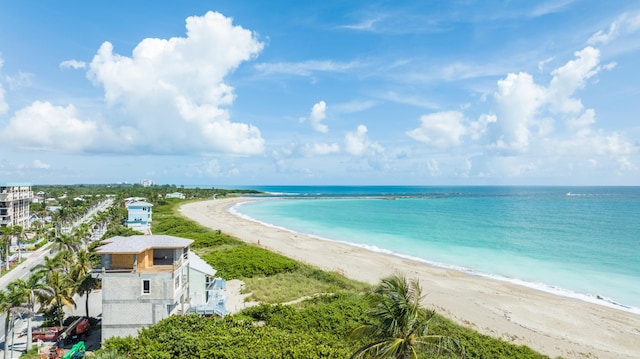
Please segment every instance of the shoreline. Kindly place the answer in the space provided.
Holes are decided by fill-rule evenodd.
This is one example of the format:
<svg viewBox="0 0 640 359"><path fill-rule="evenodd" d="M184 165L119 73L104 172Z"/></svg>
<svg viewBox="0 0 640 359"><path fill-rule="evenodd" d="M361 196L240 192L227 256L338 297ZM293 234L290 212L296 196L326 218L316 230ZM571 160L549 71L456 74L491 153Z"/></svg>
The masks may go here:
<svg viewBox="0 0 640 359"><path fill-rule="evenodd" d="M399 272L410 278L418 278L427 296L424 304L459 323L485 334L500 338L508 342L526 345L552 357L560 355L569 358L635 358L640 351L640 316L615 308L549 293L544 291L462 271L434 266L393 255L339 242L316 238L273 226L269 226L230 213L227 209L240 203L266 199L247 197L239 197L186 204L179 209L182 214L207 227L220 230L249 243L253 243L286 256L318 267L325 270L338 272L350 278L373 284L378 283L381 278Z"/></svg>
<svg viewBox="0 0 640 359"><path fill-rule="evenodd" d="M226 208L227 211L236 216L263 226L286 231L296 235L307 236L319 240L346 245L376 253L397 257L401 259L415 262L419 264L446 270L451 270L463 273L467 275L503 282L514 285L548 293L554 295L603 306L637 315L640 315L640 308L627 305L609 300L600 295L592 296L567 289L542 283L530 282L511 277L506 277L489 273L475 271L467 267L431 261L426 259L405 254L398 253L391 250L369 245L357 244L339 240L332 239L296 231L291 229L264 222L243 214L235 209L246 203L255 202L255 200L248 200L246 201L240 201ZM309 200L316 199L321 200L326 198L310 198L296 197L292 198L284 197L265 197L256 199L259 201L266 200ZM350 199L384 199L384 197L343 197ZM328 197L325 199L334 199L334 197ZM413 198L424 198L422 197L410 197Z"/></svg>

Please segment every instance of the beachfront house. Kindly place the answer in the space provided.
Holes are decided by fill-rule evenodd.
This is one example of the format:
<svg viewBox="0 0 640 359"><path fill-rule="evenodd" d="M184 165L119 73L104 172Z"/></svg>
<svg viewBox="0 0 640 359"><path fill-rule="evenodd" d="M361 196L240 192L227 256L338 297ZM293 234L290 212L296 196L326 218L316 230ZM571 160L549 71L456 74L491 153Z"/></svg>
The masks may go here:
<svg viewBox="0 0 640 359"><path fill-rule="evenodd" d="M190 304L191 312L197 313L203 315L211 315L226 316L226 295L223 293L226 286L226 281L220 278L215 278L216 270L194 253L189 252L190 264L190 270L189 275L190 281L189 292L191 301Z"/></svg>
<svg viewBox="0 0 640 359"><path fill-rule="evenodd" d="M136 201L127 204L128 215L127 222L127 226L132 229L142 232L146 234L150 234L150 231L152 219L152 209L153 205L147 202L143 201Z"/></svg>
<svg viewBox="0 0 640 359"><path fill-rule="evenodd" d="M215 286L213 277L216 271L205 262L189 250L192 240L168 235L139 235L128 237L117 236L106 240L95 251L101 255L101 268L94 271L95 275L102 279L102 340L117 336L136 335L141 328L154 324L171 315L200 311L190 309L192 301L203 311L210 310L207 314L216 313L214 309L218 302L213 302ZM191 295L197 297L196 302L192 300ZM210 297L212 305L208 305Z"/></svg>

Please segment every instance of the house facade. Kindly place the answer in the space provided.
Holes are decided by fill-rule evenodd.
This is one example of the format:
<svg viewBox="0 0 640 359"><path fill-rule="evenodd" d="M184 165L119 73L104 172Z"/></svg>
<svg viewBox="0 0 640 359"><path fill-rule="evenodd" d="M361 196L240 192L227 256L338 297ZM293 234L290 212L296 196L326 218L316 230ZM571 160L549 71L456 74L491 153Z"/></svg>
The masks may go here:
<svg viewBox="0 0 640 359"><path fill-rule="evenodd" d="M165 235L140 235L128 237L117 236L104 241L104 245L95 249L101 256L102 268L95 273L102 278L102 340L116 336L120 337L129 335L136 336L141 328L154 324L170 315L188 313L190 305L189 291L190 275L189 247L193 240Z"/></svg>
<svg viewBox="0 0 640 359"><path fill-rule="evenodd" d="M226 286L226 281L220 278L215 278L216 270L194 253L189 252L190 261L189 276L190 284L189 288L190 306L191 312L203 315L211 315L226 316L226 295L223 293Z"/></svg>
<svg viewBox="0 0 640 359"><path fill-rule="evenodd" d="M5 183L0 183L0 226L21 226L25 228L29 228L30 205L33 195L31 184Z"/></svg>
<svg viewBox="0 0 640 359"><path fill-rule="evenodd" d="M127 225L129 228L145 233L149 233L151 225L152 219L152 209L153 205L147 202L143 201L137 201L128 204L127 207L128 212Z"/></svg>

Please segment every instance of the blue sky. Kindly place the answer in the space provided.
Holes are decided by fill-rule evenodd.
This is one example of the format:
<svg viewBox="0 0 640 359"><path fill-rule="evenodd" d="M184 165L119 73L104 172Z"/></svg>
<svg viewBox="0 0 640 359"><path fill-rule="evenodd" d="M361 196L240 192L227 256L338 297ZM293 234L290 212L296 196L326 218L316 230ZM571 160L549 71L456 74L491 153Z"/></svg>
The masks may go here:
<svg viewBox="0 0 640 359"><path fill-rule="evenodd" d="M559 0L555 1L249 1L58 2L25 0L0 2L0 181L44 184L136 182L145 179L177 185L326 184L493 185L640 185L640 4L634 1Z"/></svg>

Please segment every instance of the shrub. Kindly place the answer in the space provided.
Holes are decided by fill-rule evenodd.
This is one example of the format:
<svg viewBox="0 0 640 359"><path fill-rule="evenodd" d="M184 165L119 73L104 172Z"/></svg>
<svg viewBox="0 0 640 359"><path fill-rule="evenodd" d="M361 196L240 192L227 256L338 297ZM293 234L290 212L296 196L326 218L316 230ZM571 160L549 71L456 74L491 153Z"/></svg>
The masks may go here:
<svg viewBox="0 0 640 359"><path fill-rule="evenodd" d="M204 256L203 259L218 270L218 275L227 279L246 278L250 278L258 276L271 276L279 273L290 272L294 270L298 267L298 262L289 258L269 251L261 248L247 245L241 245L222 251L213 252Z"/></svg>

